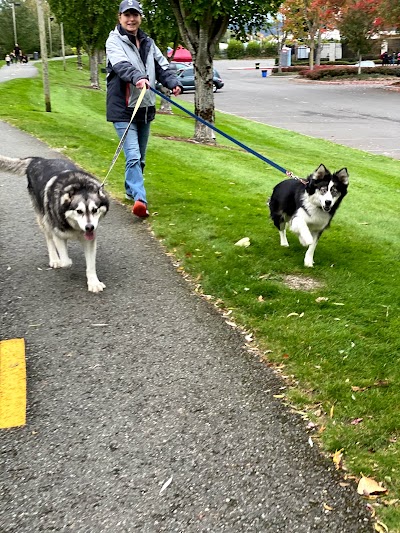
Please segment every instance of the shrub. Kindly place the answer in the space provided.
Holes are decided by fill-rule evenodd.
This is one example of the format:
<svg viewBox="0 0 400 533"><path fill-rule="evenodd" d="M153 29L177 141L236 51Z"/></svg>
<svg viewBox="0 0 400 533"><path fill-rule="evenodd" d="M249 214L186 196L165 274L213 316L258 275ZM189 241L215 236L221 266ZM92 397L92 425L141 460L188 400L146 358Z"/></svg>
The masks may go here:
<svg viewBox="0 0 400 533"><path fill-rule="evenodd" d="M259 57L261 54L261 46L258 42L252 41L250 41L247 46L246 51L246 55L250 56L251 57Z"/></svg>
<svg viewBox="0 0 400 533"><path fill-rule="evenodd" d="M358 76L358 66L346 66L331 68L327 66L325 67L316 67L314 71L307 70L303 70L299 72L300 75L312 80L320 80L329 78ZM361 72L362 74L373 75L376 77L381 76L387 76L400 77L400 69L388 67L381 67L368 67L362 68Z"/></svg>
<svg viewBox="0 0 400 533"><path fill-rule="evenodd" d="M278 53L277 48L277 44L272 42L264 41L261 45L261 55L267 57L276 57Z"/></svg>
<svg viewBox="0 0 400 533"><path fill-rule="evenodd" d="M233 39L228 42L227 55L228 59L238 59L244 57L244 52L245 52L243 44L239 41Z"/></svg>

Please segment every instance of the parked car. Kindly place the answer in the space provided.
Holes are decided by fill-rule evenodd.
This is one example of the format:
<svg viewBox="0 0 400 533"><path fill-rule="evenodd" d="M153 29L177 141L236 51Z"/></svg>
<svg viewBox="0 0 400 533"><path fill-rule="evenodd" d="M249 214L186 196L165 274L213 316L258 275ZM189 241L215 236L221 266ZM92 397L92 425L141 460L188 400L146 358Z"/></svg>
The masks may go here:
<svg viewBox="0 0 400 533"><path fill-rule="evenodd" d="M190 62L179 62L171 61L170 64L170 68L176 71L178 71L192 66L192 63Z"/></svg>
<svg viewBox="0 0 400 533"><path fill-rule="evenodd" d="M192 63L188 62L178 62L172 61L170 62L170 66L169 68L177 72L177 73L184 69L185 69L192 66ZM162 84L160 82L156 82L156 86L155 88L160 92L162 88Z"/></svg>
<svg viewBox="0 0 400 533"><path fill-rule="evenodd" d="M177 71L177 76L183 87L183 92L191 90L195 90L194 69L193 67L188 67ZM224 83L216 69L213 69L213 91L215 92L223 87Z"/></svg>

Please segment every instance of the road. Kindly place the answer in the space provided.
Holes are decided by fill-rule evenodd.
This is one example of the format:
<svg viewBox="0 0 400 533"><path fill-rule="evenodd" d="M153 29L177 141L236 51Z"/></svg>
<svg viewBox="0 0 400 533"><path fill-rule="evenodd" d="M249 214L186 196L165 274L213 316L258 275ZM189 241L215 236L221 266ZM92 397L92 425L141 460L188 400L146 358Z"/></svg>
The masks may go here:
<svg viewBox="0 0 400 533"><path fill-rule="evenodd" d="M389 91L384 84L379 86L343 84L326 84L300 81L294 76L271 76L263 78L260 70L246 69L255 65L254 61L240 60L236 61L218 60L214 64L226 86L215 94L215 109L253 120L362 150L375 154L400 159L400 92ZM193 93L187 93L181 98L193 102ZM271 66L271 61L261 61L261 66Z"/></svg>
<svg viewBox="0 0 400 533"><path fill-rule="evenodd" d="M61 531L78 533L241 532L302 533L359 533L373 530L363 501L357 496L354 483L344 488L331 460L320 455L317 443L311 446L305 421L277 399L286 385L246 346L242 333L231 328L216 310L192 291L148 230L148 223L133 219L126 207L115 202L99 231L98 275L108 285L104 293L92 294L86 291L84 258L79 246L71 246L72 269L48 270L45 240L36 226L23 179L0 173L0 240L1 338L25 338L28 381L27 426L0 431L0 529L1 533L23 533ZM0 121L1 153L13 157L40 156L57 158L58 154L33 138Z"/></svg>

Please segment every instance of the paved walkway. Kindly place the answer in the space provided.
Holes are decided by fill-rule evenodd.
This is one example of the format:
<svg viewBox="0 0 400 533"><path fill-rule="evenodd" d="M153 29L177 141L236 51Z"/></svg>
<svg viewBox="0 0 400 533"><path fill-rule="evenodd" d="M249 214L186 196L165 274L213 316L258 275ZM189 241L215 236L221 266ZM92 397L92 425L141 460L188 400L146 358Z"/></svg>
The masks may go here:
<svg viewBox="0 0 400 533"><path fill-rule="evenodd" d="M317 445L311 446L304 421L274 398L284 386L272 371L245 348L243 335L231 329L213 307L192 292L149 231L147 223L135 220L125 207L114 202L99 232L98 273L107 286L105 293L91 294L86 289L84 257L78 245L71 247L72 268L59 271L48 269L45 241L36 225L23 179L0 173L0 231L1 337L26 339L28 386L27 426L0 432L1 475L0 480L0 528L3 533L30 533L38 531L67 531L83 533L128 532L186 532L356 533L373 530L366 516L365 503L356 495L355 486L341 487L332 462L320 455ZM1 153L14 157L36 156L57 157L55 153L39 141L6 124L0 122Z"/></svg>
<svg viewBox="0 0 400 533"><path fill-rule="evenodd" d="M36 76L38 73L38 69L31 63L22 64L18 63L17 64L13 64L8 67L4 65L0 70L0 82L5 82L13 79L22 78L28 78Z"/></svg>

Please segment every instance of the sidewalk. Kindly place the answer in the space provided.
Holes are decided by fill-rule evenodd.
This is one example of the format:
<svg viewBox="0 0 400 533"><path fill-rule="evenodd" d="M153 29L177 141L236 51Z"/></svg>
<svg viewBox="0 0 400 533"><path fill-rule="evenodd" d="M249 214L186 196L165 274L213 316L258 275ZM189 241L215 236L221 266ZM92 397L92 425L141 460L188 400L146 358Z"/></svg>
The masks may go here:
<svg viewBox="0 0 400 533"><path fill-rule="evenodd" d="M64 530L81 533L124 532L216 532L355 533L373 530L366 516L365 503L356 495L355 486L341 487L332 461L321 457L317 444L311 447L304 421L273 397L281 393L283 384L266 365L245 349L243 336L229 327L213 307L192 292L149 231L147 223L134 219L126 207L114 202L99 231L98 276L108 285L103 294L90 294L86 289L84 257L79 246L71 246L72 268L59 271L48 269L45 241L35 223L24 179L0 173L1 311L1 338L25 338L28 380L27 426L0 432L0 449L3 471L0 481L0 522L2 533ZM12 157L59 156L42 143L0 121L1 153Z"/></svg>
<svg viewBox="0 0 400 533"><path fill-rule="evenodd" d="M36 67L31 63L26 63L24 64L20 63L12 64L8 67L4 65L0 70L0 82L3 82L19 78L27 78L34 77L38 75L38 71Z"/></svg>

